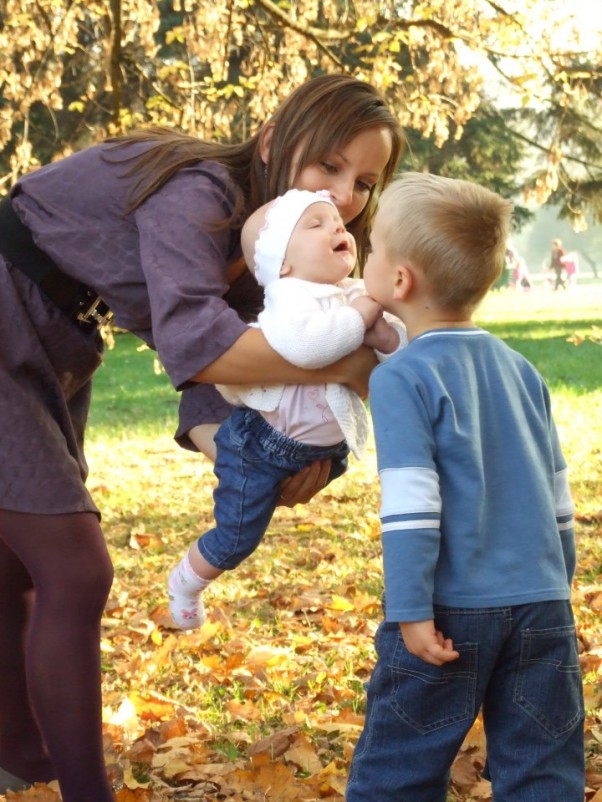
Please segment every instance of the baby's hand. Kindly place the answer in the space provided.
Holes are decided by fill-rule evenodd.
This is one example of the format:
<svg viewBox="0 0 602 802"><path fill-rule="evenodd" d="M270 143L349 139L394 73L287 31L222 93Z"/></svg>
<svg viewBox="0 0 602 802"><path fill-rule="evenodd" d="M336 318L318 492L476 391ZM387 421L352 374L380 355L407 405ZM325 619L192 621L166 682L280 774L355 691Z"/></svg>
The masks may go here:
<svg viewBox="0 0 602 802"><path fill-rule="evenodd" d="M366 329L370 329L382 313L382 307L373 299L366 295L360 295L349 304L360 313L364 322Z"/></svg>
<svg viewBox="0 0 602 802"><path fill-rule="evenodd" d="M375 322L373 326L366 330L363 342L363 344L379 351L385 354L391 354L399 347L400 341L399 332L385 320L382 314Z"/></svg>

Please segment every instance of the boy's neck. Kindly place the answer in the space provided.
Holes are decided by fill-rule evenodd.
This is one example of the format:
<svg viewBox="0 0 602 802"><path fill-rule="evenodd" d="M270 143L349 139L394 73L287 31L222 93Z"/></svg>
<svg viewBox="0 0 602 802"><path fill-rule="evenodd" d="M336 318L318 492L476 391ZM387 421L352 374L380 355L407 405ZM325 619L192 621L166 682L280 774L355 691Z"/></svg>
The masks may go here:
<svg viewBox="0 0 602 802"><path fill-rule="evenodd" d="M408 341L428 331L439 329L459 328L474 328L475 324L471 318L448 310L436 309L428 310L426 314L408 315L404 321L407 331Z"/></svg>
<svg viewBox="0 0 602 802"><path fill-rule="evenodd" d="M408 341L428 331L451 328L475 328L470 312L466 309L455 309L441 305L436 299L436 295L431 290L429 282L422 270L414 265L404 263L400 268L399 282L396 286L393 297L394 303L388 310L399 317L406 327Z"/></svg>

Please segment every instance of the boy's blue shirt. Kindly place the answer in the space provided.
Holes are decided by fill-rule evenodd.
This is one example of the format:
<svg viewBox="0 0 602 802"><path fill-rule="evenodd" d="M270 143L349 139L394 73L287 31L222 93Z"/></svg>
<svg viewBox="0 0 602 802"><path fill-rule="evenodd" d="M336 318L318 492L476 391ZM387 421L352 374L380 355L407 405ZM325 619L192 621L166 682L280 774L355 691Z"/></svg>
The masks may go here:
<svg viewBox="0 0 602 802"><path fill-rule="evenodd" d="M433 618L433 604L472 608L496 607L570 598L570 586L575 566L574 520L566 467L551 412L549 391L540 375L526 359L481 328L432 330L414 338L407 348L374 369L370 382L370 405L374 426L381 491L381 514L387 621L419 621Z"/></svg>

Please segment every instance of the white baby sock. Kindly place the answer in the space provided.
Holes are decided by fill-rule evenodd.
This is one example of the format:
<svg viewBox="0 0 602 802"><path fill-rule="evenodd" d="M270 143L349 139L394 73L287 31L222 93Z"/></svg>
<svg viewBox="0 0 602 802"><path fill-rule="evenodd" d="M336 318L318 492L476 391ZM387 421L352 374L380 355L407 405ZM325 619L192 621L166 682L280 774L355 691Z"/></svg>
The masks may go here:
<svg viewBox="0 0 602 802"><path fill-rule="evenodd" d="M212 581L201 577L195 572L187 553L171 572L168 579L168 591L170 612L174 622L179 628L186 630L200 627L205 620L205 613L201 593Z"/></svg>

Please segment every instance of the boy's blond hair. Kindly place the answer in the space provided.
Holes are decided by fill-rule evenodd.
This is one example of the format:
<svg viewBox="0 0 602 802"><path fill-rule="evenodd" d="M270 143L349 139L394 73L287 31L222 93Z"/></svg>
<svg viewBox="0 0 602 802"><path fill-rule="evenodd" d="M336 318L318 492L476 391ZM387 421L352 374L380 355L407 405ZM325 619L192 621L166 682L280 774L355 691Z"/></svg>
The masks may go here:
<svg viewBox="0 0 602 802"><path fill-rule="evenodd" d="M502 272L513 207L512 202L485 188L472 182L424 173L410 172L402 175L384 190L379 201L378 215L382 224L388 256L395 260L404 260L422 270L427 279L433 300L442 307L450 310L472 312Z"/></svg>

